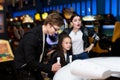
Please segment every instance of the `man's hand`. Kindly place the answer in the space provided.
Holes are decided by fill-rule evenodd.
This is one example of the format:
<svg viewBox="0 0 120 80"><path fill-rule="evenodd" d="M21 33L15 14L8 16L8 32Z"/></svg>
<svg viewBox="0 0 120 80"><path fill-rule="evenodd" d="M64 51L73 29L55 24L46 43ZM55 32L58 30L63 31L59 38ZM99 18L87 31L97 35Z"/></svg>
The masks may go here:
<svg viewBox="0 0 120 80"><path fill-rule="evenodd" d="M52 66L52 71L54 72L58 71L61 67L61 64L57 63L54 63Z"/></svg>

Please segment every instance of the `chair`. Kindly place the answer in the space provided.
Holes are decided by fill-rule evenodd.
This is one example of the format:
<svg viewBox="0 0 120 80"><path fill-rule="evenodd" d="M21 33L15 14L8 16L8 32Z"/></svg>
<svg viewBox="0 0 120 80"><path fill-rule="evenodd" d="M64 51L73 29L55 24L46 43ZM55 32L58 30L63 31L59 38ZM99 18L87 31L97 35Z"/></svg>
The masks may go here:
<svg viewBox="0 0 120 80"><path fill-rule="evenodd" d="M99 41L97 42L95 47L93 47L92 51L99 54L104 53L108 53L108 51L109 50L100 48L99 43ZM91 40L93 39L89 38L90 43L93 41Z"/></svg>
<svg viewBox="0 0 120 80"><path fill-rule="evenodd" d="M114 23L116 24L115 25L112 38L112 42L115 42L116 40L116 39L120 38L120 22L118 21Z"/></svg>
<svg viewBox="0 0 120 80"><path fill-rule="evenodd" d="M117 21L115 24L114 33L113 31L112 41L111 50L111 54L109 55L114 56L120 56L120 22Z"/></svg>

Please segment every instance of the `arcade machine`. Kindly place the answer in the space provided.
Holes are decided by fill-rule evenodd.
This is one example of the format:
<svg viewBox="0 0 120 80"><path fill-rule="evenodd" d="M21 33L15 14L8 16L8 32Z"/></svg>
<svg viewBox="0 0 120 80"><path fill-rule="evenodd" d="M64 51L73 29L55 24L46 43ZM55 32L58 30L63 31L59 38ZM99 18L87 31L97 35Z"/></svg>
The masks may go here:
<svg viewBox="0 0 120 80"><path fill-rule="evenodd" d="M32 22L34 22L31 16L27 14L23 16L22 24L23 26L24 31L26 32L30 29L34 27L34 23Z"/></svg>
<svg viewBox="0 0 120 80"><path fill-rule="evenodd" d="M89 29L89 30L94 31L99 35L100 29L100 23L96 18L96 16L91 16L93 15L89 16L91 15L87 16L84 16L83 19L83 25Z"/></svg>
<svg viewBox="0 0 120 80"><path fill-rule="evenodd" d="M12 18L8 19L7 24L8 22L7 27L8 27L7 30L10 44L11 44L13 52L14 52L14 51L17 47L21 38L23 37L24 33L24 31L22 25L22 20L20 18L22 17L14 17L16 18Z"/></svg>
<svg viewBox="0 0 120 80"><path fill-rule="evenodd" d="M96 15L98 16L87 16L83 17L83 23L85 26L86 27L92 31L95 31L99 37L100 38L101 33L100 35L101 31L101 27L100 20L102 19L100 15ZM104 49L103 50L100 46L100 39L95 46L95 48L94 46L92 50L89 55L91 57L101 56L99 55L102 53L108 53L108 50ZM92 38L89 38L90 44L92 42ZM98 19L98 17L99 17L99 18Z"/></svg>
<svg viewBox="0 0 120 80"><path fill-rule="evenodd" d="M64 17L65 28L70 28L71 27L70 23L70 19L72 15L74 12L75 11L69 8L63 8L62 13L63 18Z"/></svg>
<svg viewBox="0 0 120 80"><path fill-rule="evenodd" d="M7 32L6 31L7 29L6 22L7 24L6 19L6 12L5 8L6 10L5 5L5 0L0 0L0 80L13 80L13 75L12 62L14 58L14 56L12 52L12 50L9 43L8 38Z"/></svg>
<svg viewBox="0 0 120 80"><path fill-rule="evenodd" d="M111 41L113 33L116 20L114 16L110 14L106 14L108 15L104 15L104 18L102 23L101 24L102 28L101 32L102 34L100 43L100 47L103 49L108 49L109 50L111 45Z"/></svg>

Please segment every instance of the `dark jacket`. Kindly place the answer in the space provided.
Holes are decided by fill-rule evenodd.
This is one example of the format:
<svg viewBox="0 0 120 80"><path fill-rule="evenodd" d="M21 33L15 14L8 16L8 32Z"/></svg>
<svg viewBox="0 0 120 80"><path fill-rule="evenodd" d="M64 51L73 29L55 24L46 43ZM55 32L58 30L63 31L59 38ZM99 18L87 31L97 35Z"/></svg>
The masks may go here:
<svg viewBox="0 0 120 80"><path fill-rule="evenodd" d="M84 49L88 47L90 45L89 41L89 37L93 37L94 40L93 41L94 44L96 45L96 44L99 39L99 38L96 33L95 31L87 29L87 28L82 26L80 29L81 30L83 34L84 48ZM61 33L65 33L70 34L70 32L71 32L73 28L67 28Z"/></svg>
<svg viewBox="0 0 120 80"><path fill-rule="evenodd" d="M49 64L53 64L57 62L57 57L60 57L60 63L62 67L68 64L69 62L70 64L69 57L69 56L73 54L70 53L67 53L67 60L65 62L65 56L63 59L56 51L52 53L51 56L50 60L48 62ZM48 77L50 77L52 79L54 75L54 72L50 72L48 75Z"/></svg>
<svg viewBox="0 0 120 80"><path fill-rule="evenodd" d="M60 62L62 67L69 63L69 56L73 54L69 53L67 53L67 61L65 61L65 56L62 60L62 58L55 50L55 52L52 53L51 56L50 60L48 62L51 64L53 64L57 62L57 57L60 57L61 59L60 58L61 61Z"/></svg>
<svg viewBox="0 0 120 80"><path fill-rule="evenodd" d="M39 61L40 56L42 52L43 44L43 37L42 26L39 26L35 27L27 32L26 32L24 36L21 40L19 45L16 51L15 52L15 56L14 60L15 68L17 69L21 69L25 67L26 67L33 71L40 71L38 72L43 71L47 72L51 71L51 65L47 64L44 64L40 62Z"/></svg>

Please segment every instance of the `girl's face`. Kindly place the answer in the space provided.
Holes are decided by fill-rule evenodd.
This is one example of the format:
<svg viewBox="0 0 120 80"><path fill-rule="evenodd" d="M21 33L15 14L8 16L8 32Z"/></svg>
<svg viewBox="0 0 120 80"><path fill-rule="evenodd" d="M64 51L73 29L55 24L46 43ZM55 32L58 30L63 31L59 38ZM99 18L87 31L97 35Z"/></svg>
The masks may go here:
<svg viewBox="0 0 120 80"><path fill-rule="evenodd" d="M67 38L64 38L62 42L62 46L65 53L68 49L69 51L71 47L71 39L69 37L65 37Z"/></svg>
<svg viewBox="0 0 120 80"><path fill-rule="evenodd" d="M73 27L74 28L79 29L80 28L82 24L81 25L81 20L79 16L75 16L72 21L71 24Z"/></svg>

